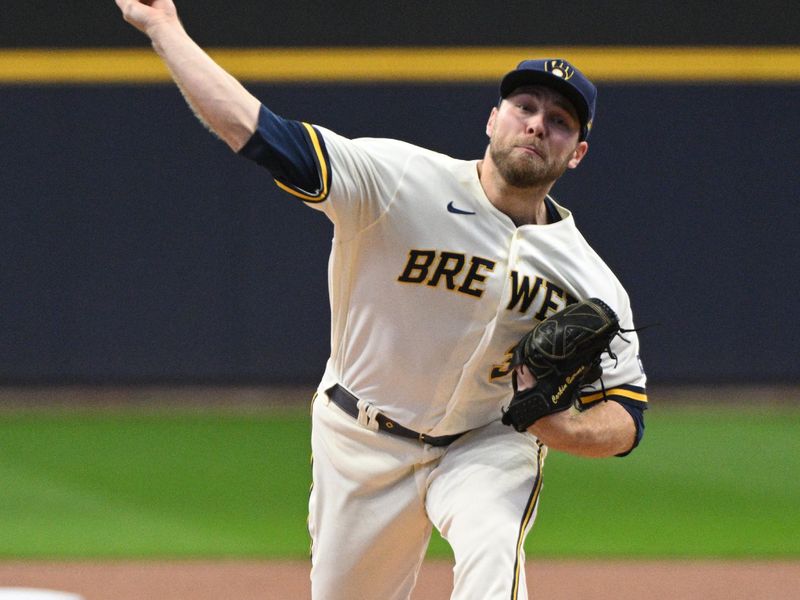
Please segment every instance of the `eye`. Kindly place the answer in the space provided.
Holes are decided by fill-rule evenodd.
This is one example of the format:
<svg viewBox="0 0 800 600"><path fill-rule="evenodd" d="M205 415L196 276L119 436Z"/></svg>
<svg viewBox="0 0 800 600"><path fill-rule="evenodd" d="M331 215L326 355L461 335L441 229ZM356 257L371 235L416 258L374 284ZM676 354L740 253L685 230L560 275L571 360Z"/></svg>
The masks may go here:
<svg viewBox="0 0 800 600"><path fill-rule="evenodd" d="M565 115L561 114L554 114L551 118L551 122L555 125L560 128L569 129L573 126L573 120L569 117Z"/></svg>

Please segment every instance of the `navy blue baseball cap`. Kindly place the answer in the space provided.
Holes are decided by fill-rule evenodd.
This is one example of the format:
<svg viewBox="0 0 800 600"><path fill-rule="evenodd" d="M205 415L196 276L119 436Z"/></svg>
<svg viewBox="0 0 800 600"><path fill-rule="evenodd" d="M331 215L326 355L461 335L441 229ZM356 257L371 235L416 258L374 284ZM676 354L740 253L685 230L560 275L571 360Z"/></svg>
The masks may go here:
<svg viewBox="0 0 800 600"><path fill-rule="evenodd" d="M503 78L500 85L500 92L501 98L505 98L517 88L527 85L543 85L554 89L562 94L574 105L581 124L580 140L585 140L588 136L592 126L595 110L597 91L595 86L575 67L567 61L562 59L536 59L521 61L516 69L506 74Z"/></svg>

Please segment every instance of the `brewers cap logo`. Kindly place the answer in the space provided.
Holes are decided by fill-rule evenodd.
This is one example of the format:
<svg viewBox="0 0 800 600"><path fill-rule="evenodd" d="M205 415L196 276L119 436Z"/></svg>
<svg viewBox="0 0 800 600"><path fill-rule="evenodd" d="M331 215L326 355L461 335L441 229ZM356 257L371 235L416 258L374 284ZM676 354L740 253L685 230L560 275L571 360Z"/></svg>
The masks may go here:
<svg viewBox="0 0 800 600"><path fill-rule="evenodd" d="M544 66L545 70L550 73L565 80L569 80L574 74L574 68L566 61L559 59L555 59L546 62Z"/></svg>

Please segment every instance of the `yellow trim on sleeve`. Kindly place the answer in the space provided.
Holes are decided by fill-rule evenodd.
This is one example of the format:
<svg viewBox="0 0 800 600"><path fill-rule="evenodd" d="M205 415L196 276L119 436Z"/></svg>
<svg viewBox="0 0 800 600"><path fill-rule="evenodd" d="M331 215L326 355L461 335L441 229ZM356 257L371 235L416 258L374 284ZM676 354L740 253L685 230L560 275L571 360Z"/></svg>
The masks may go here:
<svg viewBox="0 0 800 600"><path fill-rule="evenodd" d="M307 131L313 145L319 167L319 173L321 181L321 189L319 193L315 195L308 194L296 188L287 185L275 179L276 185L284 191L299 198L304 201L317 203L326 200L328 193L328 168L316 130L312 126L304 122L302 124Z"/></svg>
<svg viewBox="0 0 800 600"><path fill-rule="evenodd" d="M629 399L641 402L648 402L647 395L644 393L636 392L622 388L613 388L605 391L605 395L602 391L588 395L579 397L582 404L588 404L596 401L601 400L605 397L613 397L613 396L629 398Z"/></svg>

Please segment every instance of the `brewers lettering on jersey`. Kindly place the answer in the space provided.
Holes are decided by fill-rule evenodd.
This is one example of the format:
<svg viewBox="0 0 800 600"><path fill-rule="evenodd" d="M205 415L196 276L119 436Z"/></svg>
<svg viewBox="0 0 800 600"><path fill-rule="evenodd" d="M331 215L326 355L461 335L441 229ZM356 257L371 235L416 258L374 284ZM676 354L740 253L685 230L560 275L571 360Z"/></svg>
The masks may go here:
<svg viewBox="0 0 800 600"><path fill-rule="evenodd" d="M350 139L320 125L286 119L274 113L208 57L184 31L172 0L116 0L126 20L149 37L196 115L234 151L264 167L288 197L324 214L335 226L329 262L331 352L312 409L313 488L310 495L308 524L312 542L311 594L316 600L409 599L434 526L451 545L455 559L452 599L527 599L524 541L535 520L542 486L542 468L548 449L595 457L627 456L642 439L647 398L629 297L622 285L577 229L572 213L548 194L556 181L586 158L596 99L596 87L569 61L557 58L524 60L500 79L498 105L486 107L487 145L474 160L460 160L399 140L370 138ZM592 297L603 299L618 316L626 336L614 338L602 362L602 378L584 385L574 407L540 418L522 433L502 424L501 417L512 396L512 373L521 388L537 385L528 368L512 364L513 347L537 323L573 303ZM323 103L324 92L308 89Z"/></svg>

